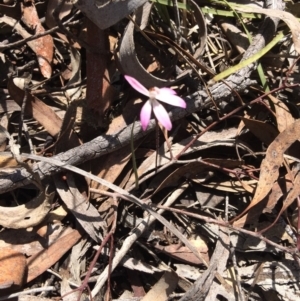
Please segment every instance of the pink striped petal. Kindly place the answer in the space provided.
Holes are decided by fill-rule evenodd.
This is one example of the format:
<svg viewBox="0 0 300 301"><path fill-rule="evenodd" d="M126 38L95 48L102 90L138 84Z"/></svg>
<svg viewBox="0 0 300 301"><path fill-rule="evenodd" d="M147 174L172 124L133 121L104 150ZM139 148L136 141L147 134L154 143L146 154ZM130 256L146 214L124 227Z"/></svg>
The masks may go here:
<svg viewBox="0 0 300 301"><path fill-rule="evenodd" d="M169 116L166 110L165 109L157 100L153 99L152 101L151 99L153 111L158 121L169 131L172 129L172 124Z"/></svg>
<svg viewBox="0 0 300 301"><path fill-rule="evenodd" d="M140 115L140 119L142 127L143 130L145 131L148 126L150 119L151 115L152 107L150 100L148 100L144 105L141 110Z"/></svg>
<svg viewBox="0 0 300 301"><path fill-rule="evenodd" d="M149 97L149 90L147 89L140 83L138 81L132 77L131 76L125 75L124 77L133 88L142 94L143 94Z"/></svg>

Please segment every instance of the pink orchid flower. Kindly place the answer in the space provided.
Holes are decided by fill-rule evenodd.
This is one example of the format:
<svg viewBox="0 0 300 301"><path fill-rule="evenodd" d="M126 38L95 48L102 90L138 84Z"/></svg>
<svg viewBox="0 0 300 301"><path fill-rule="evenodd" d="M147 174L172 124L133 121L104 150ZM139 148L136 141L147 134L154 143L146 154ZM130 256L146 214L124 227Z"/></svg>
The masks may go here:
<svg viewBox="0 0 300 301"><path fill-rule="evenodd" d="M183 108L186 108L186 104L184 100L178 96L174 90L169 88L160 88L154 87L148 90L144 86L131 76L125 75L125 78L134 89L150 98L144 105L141 110L140 115L141 124L144 131L145 131L150 121L151 114L152 109L157 119L168 131L172 129L172 124L169 116L165 108L159 102L159 101L167 103L171 105L176 106Z"/></svg>

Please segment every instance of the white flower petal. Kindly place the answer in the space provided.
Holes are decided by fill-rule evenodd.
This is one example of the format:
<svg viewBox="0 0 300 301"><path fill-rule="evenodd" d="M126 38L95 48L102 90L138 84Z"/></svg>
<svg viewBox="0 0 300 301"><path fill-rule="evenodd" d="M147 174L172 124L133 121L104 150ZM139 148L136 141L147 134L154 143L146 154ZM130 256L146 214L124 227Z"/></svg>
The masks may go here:
<svg viewBox="0 0 300 301"><path fill-rule="evenodd" d="M140 115L140 119L143 130L145 131L149 123L151 115L152 107L150 100L148 100L144 105L141 110Z"/></svg>
<svg viewBox="0 0 300 301"><path fill-rule="evenodd" d="M153 111L158 121L169 131L172 129L172 124L169 116L167 112L163 106L156 100L154 99L155 100L151 100L152 104Z"/></svg>
<svg viewBox="0 0 300 301"><path fill-rule="evenodd" d="M149 97L149 90L147 89L140 83L134 78L130 76L126 75L124 77L133 88L142 94L143 94Z"/></svg>

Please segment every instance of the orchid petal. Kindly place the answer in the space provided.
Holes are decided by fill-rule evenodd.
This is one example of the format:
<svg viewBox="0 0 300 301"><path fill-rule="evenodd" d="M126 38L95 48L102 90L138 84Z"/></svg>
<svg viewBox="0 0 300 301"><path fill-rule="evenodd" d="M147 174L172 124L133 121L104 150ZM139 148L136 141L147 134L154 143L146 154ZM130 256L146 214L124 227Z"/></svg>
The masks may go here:
<svg viewBox="0 0 300 301"><path fill-rule="evenodd" d="M165 109L157 100L153 99L154 100L151 100L153 111L157 119L168 131L172 129L172 124L169 116L166 110Z"/></svg>
<svg viewBox="0 0 300 301"><path fill-rule="evenodd" d="M145 131L149 123L151 115L152 107L150 100L148 100L144 105L141 110L140 115L140 119L142 127L143 130Z"/></svg>
<svg viewBox="0 0 300 301"><path fill-rule="evenodd" d="M142 94L143 94L149 97L149 90L147 89L140 83L134 78L130 76L126 75L124 77L133 88Z"/></svg>
<svg viewBox="0 0 300 301"><path fill-rule="evenodd" d="M165 88L161 88L159 89L160 93L166 94L167 95L171 95L169 94L174 95L178 94L176 92L176 91L170 88L164 87Z"/></svg>
<svg viewBox="0 0 300 301"><path fill-rule="evenodd" d="M156 98L161 101L169 104L173 106L181 107L182 108L186 108L186 104L184 100L178 96L177 95L173 95L168 92L164 91L164 89L160 89L160 93L158 94L157 94Z"/></svg>

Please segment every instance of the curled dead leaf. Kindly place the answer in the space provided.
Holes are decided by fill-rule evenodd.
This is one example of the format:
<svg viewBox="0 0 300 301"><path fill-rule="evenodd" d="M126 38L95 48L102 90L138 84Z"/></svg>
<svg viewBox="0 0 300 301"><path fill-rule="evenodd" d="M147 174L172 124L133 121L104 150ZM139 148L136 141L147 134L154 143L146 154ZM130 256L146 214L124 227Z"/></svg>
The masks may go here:
<svg viewBox="0 0 300 301"><path fill-rule="evenodd" d="M291 30L292 36L296 51L300 54L300 24L297 18L291 14L291 13L280 10L274 9L266 9L253 6L238 5L233 7L238 11L242 12L259 13L264 14L271 17L278 18L285 22Z"/></svg>
<svg viewBox="0 0 300 301"><path fill-rule="evenodd" d="M136 52L136 45L134 39L134 33L137 23L142 31L147 25L152 7L152 3L146 3L136 11L135 24L133 22L129 22L124 32L120 43L120 47L118 55L118 60L122 73L130 75L135 78L141 83L147 87L162 87L176 82L176 80L167 80L153 75L148 72L141 63ZM196 2L190 0L188 1L192 16L195 20L194 28L198 28L197 30L199 43L199 47L195 52L194 57L197 58L201 55L206 44L206 39L207 35L205 19L199 7ZM169 61L168 66L169 70L175 69L176 57L175 60ZM164 70L164 73L168 73L169 71Z"/></svg>
<svg viewBox="0 0 300 301"><path fill-rule="evenodd" d="M0 207L0 225L7 228L11 228L15 229L26 228L37 225L43 220L50 210L51 203L55 193L48 194L45 190L39 192L38 196L27 203L26 204L14 207Z"/></svg>

